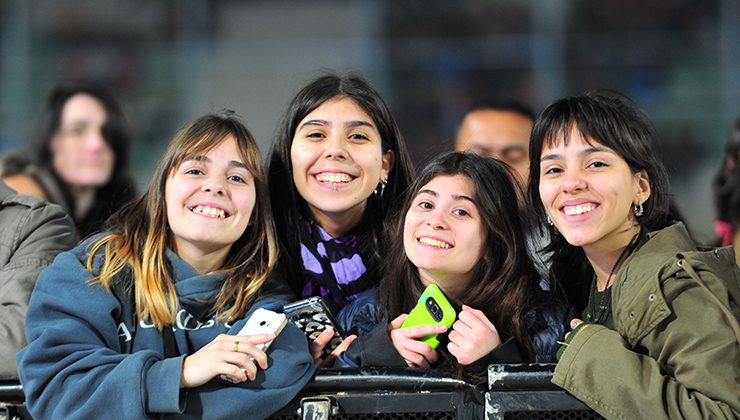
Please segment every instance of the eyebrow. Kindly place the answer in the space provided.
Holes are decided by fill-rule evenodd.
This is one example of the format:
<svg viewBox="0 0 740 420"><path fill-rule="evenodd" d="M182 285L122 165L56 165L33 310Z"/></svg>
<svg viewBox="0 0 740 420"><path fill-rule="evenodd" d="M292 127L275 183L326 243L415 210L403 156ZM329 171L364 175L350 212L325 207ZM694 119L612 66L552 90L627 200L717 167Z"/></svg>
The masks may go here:
<svg viewBox="0 0 740 420"><path fill-rule="evenodd" d="M453 194L452 196L454 201L468 201L477 206L476 202L470 197L466 195L458 194ZM438 197L439 195L437 192L429 189L423 189L418 192L417 197L422 194L426 194L430 195L434 197Z"/></svg>
<svg viewBox="0 0 740 420"><path fill-rule="evenodd" d="M613 154L617 154L613 150L605 147L597 147L593 147L585 148L582 152L578 153L583 157L596 153L603 152ZM562 155L554 153L552 154L548 154L541 157L540 162L549 160L553 160L562 159Z"/></svg>
<svg viewBox="0 0 740 420"><path fill-rule="evenodd" d="M202 162L211 164L212 160L206 156L199 155L187 158L182 162L193 161ZM246 164L240 161L234 160L230 160L227 164L228 167L232 167L241 168L249 170Z"/></svg>
<svg viewBox="0 0 740 420"><path fill-rule="evenodd" d="M375 128L374 125L369 122L362 120L353 120L345 123L344 126L347 128L362 127ZM307 126L331 126L332 124L331 122L326 120L315 119L307 121L300 126L299 130L304 128Z"/></svg>

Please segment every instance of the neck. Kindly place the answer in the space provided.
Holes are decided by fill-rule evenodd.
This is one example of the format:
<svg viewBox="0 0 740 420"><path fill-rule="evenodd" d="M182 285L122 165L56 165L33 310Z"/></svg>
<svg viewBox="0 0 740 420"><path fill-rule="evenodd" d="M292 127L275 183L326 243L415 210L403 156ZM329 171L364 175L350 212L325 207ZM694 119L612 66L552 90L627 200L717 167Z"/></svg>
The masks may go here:
<svg viewBox="0 0 740 420"><path fill-rule="evenodd" d="M97 190L93 187L71 187L70 191L74 199L75 217L78 220L82 219L89 211L93 205L96 193Z"/></svg>
<svg viewBox="0 0 740 420"><path fill-rule="evenodd" d="M190 265L200 274L204 274L216 271L223 267L226 258L231 247L222 248L211 251L203 250L199 248L190 246L183 246L175 248L175 251L181 259Z"/></svg>
<svg viewBox="0 0 740 420"><path fill-rule="evenodd" d="M334 238L339 238L359 225L363 219L365 207L365 202L362 206L353 208L349 210L341 212L329 213L320 211L311 207L311 213L315 221L330 235Z"/></svg>
<svg viewBox="0 0 740 420"><path fill-rule="evenodd" d="M470 282L469 275L461 275L457 277L453 277L446 273L442 273L420 269L418 271L421 282L425 287L431 284L435 284L439 286L446 295L454 298L460 300L468 286Z"/></svg>
<svg viewBox="0 0 740 420"><path fill-rule="evenodd" d="M597 290L602 291L611 286L620 267L616 266L622 264L627 257L624 253L640 230L639 225L635 225L616 234L614 238L609 243L601 244L584 247L584 251L595 273Z"/></svg>

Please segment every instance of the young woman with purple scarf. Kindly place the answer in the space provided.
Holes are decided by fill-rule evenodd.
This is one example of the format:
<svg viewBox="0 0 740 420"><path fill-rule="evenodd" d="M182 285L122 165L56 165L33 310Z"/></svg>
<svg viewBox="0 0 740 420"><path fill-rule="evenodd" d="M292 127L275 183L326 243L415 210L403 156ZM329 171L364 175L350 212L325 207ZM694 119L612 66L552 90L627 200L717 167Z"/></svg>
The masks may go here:
<svg viewBox="0 0 740 420"><path fill-rule="evenodd" d="M377 286L380 279L380 250L387 248L383 235L387 218L411 182L414 171L407 149L389 108L378 92L363 78L355 75L343 76L328 74L317 78L301 89L291 102L279 126L269 161L269 186L280 246L279 271L299 297L322 296L332 311L336 312L363 293ZM316 356L332 336L329 329L313 342L312 350Z"/></svg>

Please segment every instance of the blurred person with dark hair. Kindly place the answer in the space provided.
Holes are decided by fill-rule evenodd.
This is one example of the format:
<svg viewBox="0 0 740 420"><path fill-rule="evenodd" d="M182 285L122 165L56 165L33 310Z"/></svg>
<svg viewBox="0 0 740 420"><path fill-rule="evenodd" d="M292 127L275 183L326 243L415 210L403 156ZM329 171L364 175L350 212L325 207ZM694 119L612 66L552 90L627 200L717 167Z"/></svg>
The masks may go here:
<svg viewBox="0 0 740 420"><path fill-rule="evenodd" d="M27 149L21 153L5 156L0 162L0 176L12 188L21 193L35 195L62 206L74 220L80 237L84 238L100 229L107 218L135 196L134 186L127 169L130 139L123 113L117 101L103 88L87 82L72 82L58 85L51 91L38 115Z"/></svg>
<svg viewBox="0 0 740 420"><path fill-rule="evenodd" d="M26 343L24 328L24 320L30 297L39 274L54 258L58 253L72 248L76 243L76 236L73 222L59 206L46 202L36 197L18 194L0 180L0 380L17 380L16 354Z"/></svg>
<svg viewBox="0 0 740 420"><path fill-rule="evenodd" d="M715 233L720 237L720 246L736 245L736 256L740 256L740 249L737 245L740 245L740 207L740 167L738 163L740 159L740 117L738 117L731 128L726 146L724 159L720 168L713 181L714 194L717 219L714 224Z"/></svg>
<svg viewBox="0 0 740 420"><path fill-rule="evenodd" d="M534 112L526 105L515 100L503 98L496 98L475 103L466 113L457 132L454 147L455 151L466 151L499 159L509 165L514 171L515 177L522 189L526 189L528 183L529 167L529 139L535 116Z"/></svg>

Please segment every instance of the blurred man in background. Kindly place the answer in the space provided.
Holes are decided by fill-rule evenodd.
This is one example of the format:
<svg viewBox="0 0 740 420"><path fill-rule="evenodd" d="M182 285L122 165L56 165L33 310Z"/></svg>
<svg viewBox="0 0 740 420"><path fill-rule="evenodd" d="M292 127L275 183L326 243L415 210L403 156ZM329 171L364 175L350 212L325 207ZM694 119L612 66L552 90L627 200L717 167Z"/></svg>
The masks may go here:
<svg viewBox="0 0 740 420"><path fill-rule="evenodd" d="M454 147L456 151L466 151L496 158L508 164L514 170L514 174L522 189L526 190L528 183L529 159L529 139L535 116L532 110L525 105L513 100L501 99L478 102L466 113L458 130Z"/></svg>

